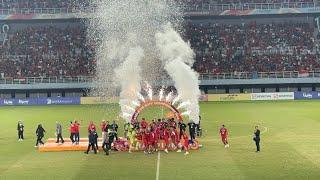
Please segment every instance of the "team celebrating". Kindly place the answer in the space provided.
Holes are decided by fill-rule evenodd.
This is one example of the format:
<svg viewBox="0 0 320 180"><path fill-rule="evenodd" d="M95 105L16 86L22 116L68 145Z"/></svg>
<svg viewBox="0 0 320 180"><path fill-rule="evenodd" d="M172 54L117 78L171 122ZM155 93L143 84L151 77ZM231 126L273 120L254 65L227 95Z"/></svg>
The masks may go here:
<svg viewBox="0 0 320 180"><path fill-rule="evenodd" d="M189 155L189 149L195 146L200 147L196 138L202 135L202 131L200 124L196 124L192 122L186 124L181 120L177 121L173 118L167 119L154 119L149 123L144 117L140 121L136 120L130 123L129 122L124 124L124 138L118 138L118 126L114 120L111 124L103 119L100 125L102 141L101 146L108 156L111 150L117 150L121 149L130 153L137 151L143 150L145 154L150 154L162 150L167 153L170 151L182 152L183 150L185 155ZM91 120L87 128L88 132L88 139L89 141L87 150L85 152L87 155L91 149L95 153L99 152L97 127ZM80 122L76 121L70 122L69 128L72 145L79 145L80 137ZM223 124L219 131L221 138L221 140L225 148L229 148L228 136L229 134L228 130ZM35 148L44 144L42 140L46 131L41 124L39 124L36 131L37 139ZM56 122L56 130L55 134L57 138L56 143L63 144L64 140L62 136L62 125L58 122ZM257 125L254 131L254 135L253 139L257 148L255 152L260 152L260 131ZM18 140L21 141L25 138L23 137L24 127L23 122L19 120L17 129L18 131ZM187 125L189 132L187 135ZM120 144L123 146L118 146Z"/></svg>

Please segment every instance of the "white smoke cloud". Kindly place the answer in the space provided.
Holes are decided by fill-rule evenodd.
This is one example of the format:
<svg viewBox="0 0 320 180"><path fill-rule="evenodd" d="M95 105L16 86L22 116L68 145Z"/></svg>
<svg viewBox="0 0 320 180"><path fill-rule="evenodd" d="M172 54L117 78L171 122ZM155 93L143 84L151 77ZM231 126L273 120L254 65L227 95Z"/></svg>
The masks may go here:
<svg viewBox="0 0 320 180"><path fill-rule="evenodd" d="M193 51L190 46L190 44L185 42L181 37L179 33L175 31L170 23L167 24L163 26L163 31L159 32L157 32L155 36L156 40L156 43L157 47L160 51L161 56L161 60L165 61L166 62L173 60L179 57L180 57L181 61L189 65L190 66L192 66L194 62L194 57L195 55Z"/></svg>
<svg viewBox="0 0 320 180"><path fill-rule="evenodd" d="M164 26L163 32L159 32L155 35L156 39L156 45L160 52L161 58L165 65L164 67L167 72L174 82L176 88L178 92L180 99L184 102L190 102L185 107L188 112L189 117L192 122L199 123L199 107L198 98L200 94L199 86L198 75L190 66L194 63L194 53L189 44L183 41L180 35L169 25Z"/></svg>
<svg viewBox="0 0 320 180"><path fill-rule="evenodd" d="M141 68L139 64L141 60L142 60L144 56L144 52L142 48L140 47L136 47L130 49L128 57L125 60L115 71L117 80L120 84L121 85L120 100L120 106L123 117L127 122L130 122L130 117L125 114L129 114L128 113L132 114L131 110L129 108L133 100L134 101L138 101L139 97L139 93L141 89L141 84L140 86L141 78Z"/></svg>

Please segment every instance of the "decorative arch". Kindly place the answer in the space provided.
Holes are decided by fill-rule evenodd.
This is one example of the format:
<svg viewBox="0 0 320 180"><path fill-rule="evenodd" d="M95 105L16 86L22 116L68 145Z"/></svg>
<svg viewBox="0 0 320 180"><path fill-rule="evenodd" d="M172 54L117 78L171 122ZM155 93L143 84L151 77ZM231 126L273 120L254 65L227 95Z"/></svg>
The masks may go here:
<svg viewBox="0 0 320 180"><path fill-rule="evenodd" d="M132 116L131 121L132 122L136 122L139 115L145 108L152 106L162 106L168 109L174 114L175 118L179 120L180 121L182 121L182 117L179 110L169 102L165 101L155 100L148 100L146 101L141 103L140 106L136 107L135 111Z"/></svg>

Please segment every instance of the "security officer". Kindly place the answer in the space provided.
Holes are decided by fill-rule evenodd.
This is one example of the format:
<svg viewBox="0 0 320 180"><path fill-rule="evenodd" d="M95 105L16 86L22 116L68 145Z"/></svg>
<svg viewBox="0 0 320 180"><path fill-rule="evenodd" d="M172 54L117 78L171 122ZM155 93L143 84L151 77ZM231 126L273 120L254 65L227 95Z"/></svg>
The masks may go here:
<svg viewBox="0 0 320 180"><path fill-rule="evenodd" d="M260 131L257 125L256 127L255 125L254 136L253 140L255 141L256 147L256 152L260 152Z"/></svg>
<svg viewBox="0 0 320 180"><path fill-rule="evenodd" d="M19 121L17 126L18 136L18 141L23 141L24 139L24 134L23 136L24 130L24 126L22 122L23 121Z"/></svg>
<svg viewBox="0 0 320 180"><path fill-rule="evenodd" d="M197 137L201 137L202 135L202 129L200 125L202 117L199 115L199 121L197 125L196 123L196 131Z"/></svg>
<svg viewBox="0 0 320 180"><path fill-rule="evenodd" d="M178 124L179 130L180 128L179 139L183 138L182 137L183 133L186 129L186 125L183 121L179 121Z"/></svg>
<svg viewBox="0 0 320 180"><path fill-rule="evenodd" d="M116 139L117 141L118 139L118 134L117 136L118 132L118 126L114 120L113 122L110 126L110 127L114 133L114 135Z"/></svg>
<svg viewBox="0 0 320 180"><path fill-rule="evenodd" d="M188 123L189 129L190 138L192 142L193 143L195 139L196 128L196 124L192 121Z"/></svg>
<svg viewBox="0 0 320 180"><path fill-rule="evenodd" d="M36 131L37 139L35 148L36 146L37 148L39 144L42 145L40 144L44 145L44 141L43 143L42 138L44 137L44 133L46 132L42 126L43 125L39 124Z"/></svg>

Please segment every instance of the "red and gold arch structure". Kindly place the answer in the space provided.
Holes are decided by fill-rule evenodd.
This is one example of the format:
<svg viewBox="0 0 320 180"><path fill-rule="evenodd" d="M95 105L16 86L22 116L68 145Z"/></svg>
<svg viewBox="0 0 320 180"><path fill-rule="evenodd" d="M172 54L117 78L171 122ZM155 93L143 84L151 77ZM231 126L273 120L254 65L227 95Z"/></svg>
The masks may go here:
<svg viewBox="0 0 320 180"><path fill-rule="evenodd" d="M164 101L158 100L148 100L144 102L143 102L137 107L136 107L135 111L132 116L131 121L132 122L136 122L139 115L145 108L152 106L161 106L166 108L170 110L170 111L178 121L182 121L183 120L180 112L175 106L171 104L171 102Z"/></svg>
<svg viewBox="0 0 320 180"><path fill-rule="evenodd" d="M147 100L143 102L142 101L140 105L135 108L135 112L133 114L131 118L131 123L133 123L137 121L140 113L145 109L152 106L160 106L164 107L170 111L174 117L176 119L179 121L183 121L183 119L181 113L175 106L171 104L171 102L164 101L158 100ZM199 149L199 141L196 139L193 144L190 144L190 149L197 150ZM160 150L164 150L165 149L163 140L159 140L158 142L158 146ZM177 147L171 146L170 145L168 149L172 151L175 151ZM139 142L140 146L140 147L137 148L136 151L142 150L143 149L142 144L142 142ZM171 144L171 139L170 142Z"/></svg>

